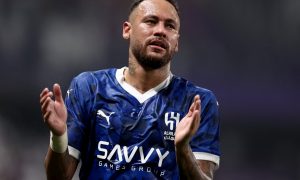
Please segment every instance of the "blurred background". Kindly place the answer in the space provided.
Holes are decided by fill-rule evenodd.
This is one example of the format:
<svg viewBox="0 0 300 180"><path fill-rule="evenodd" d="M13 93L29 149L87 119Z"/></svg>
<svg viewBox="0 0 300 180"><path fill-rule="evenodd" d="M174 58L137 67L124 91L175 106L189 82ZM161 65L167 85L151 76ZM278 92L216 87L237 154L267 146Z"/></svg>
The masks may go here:
<svg viewBox="0 0 300 180"><path fill-rule="evenodd" d="M215 179L226 180L236 179L251 180L255 179L292 180L300 179L300 94L300 0L229 0L225 1L215 0L187 0L179 2L181 13L181 27L180 50L173 61L172 72L188 79L198 85L212 90L217 96L220 105L221 117L221 144L222 152L221 163ZM72 78L81 72L112 67L120 68L128 64L128 44L122 38L122 22L126 20L130 0L112 0L108 1L92 0L0 0L0 179L7 180L19 179L26 180L45 179L43 163L49 142L49 132L42 120L39 104L39 93L45 87L52 87L52 83L60 83L65 94Z"/></svg>

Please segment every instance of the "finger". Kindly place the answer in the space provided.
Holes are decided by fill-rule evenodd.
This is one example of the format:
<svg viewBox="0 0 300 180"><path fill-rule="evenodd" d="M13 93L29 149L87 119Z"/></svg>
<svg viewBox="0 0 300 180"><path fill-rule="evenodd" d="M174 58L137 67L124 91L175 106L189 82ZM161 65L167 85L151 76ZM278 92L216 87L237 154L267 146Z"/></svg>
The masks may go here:
<svg viewBox="0 0 300 180"><path fill-rule="evenodd" d="M196 131L198 129L200 122L199 110L195 110L193 114L193 120L191 124L191 128L192 132Z"/></svg>
<svg viewBox="0 0 300 180"><path fill-rule="evenodd" d="M195 105L195 103L193 102L190 107L189 110L188 114L187 115L187 116L191 116L193 113Z"/></svg>
<svg viewBox="0 0 300 180"><path fill-rule="evenodd" d="M201 111L201 100L199 95L196 95L194 98L194 100L193 105L194 103L193 109L194 107L193 112L197 110L200 111Z"/></svg>
<svg viewBox="0 0 300 180"><path fill-rule="evenodd" d="M198 129L199 126L201 121L201 111L200 106L200 102L198 99L197 104L198 106L196 110L194 111L193 116L193 128L195 128L195 130Z"/></svg>
<svg viewBox="0 0 300 180"><path fill-rule="evenodd" d="M200 114L201 110L200 105L201 107L201 102L202 101L198 100L195 102L195 106L193 107L195 107L193 113L193 115L192 115L194 119L197 118L197 120L200 119Z"/></svg>
<svg viewBox="0 0 300 180"><path fill-rule="evenodd" d="M51 111L47 111L43 116L44 122L48 124L49 122L48 123L49 119L49 118L52 112Z"/></svg>
<svg viewBox="0 0 300 180"><path fill-rule="evenodd" d="M40 98L44 96L45 94L49 92L49 89L48 88L44 88L40 94Z"/></svg>
<svg viewBox="0 0 300 180"><path fill-rule="evenodd" d="M200 97L201 96L197 95L194 97L195 109L199 109L199 104L201 100L200 101Z"/></svg>
<svg viewBox="0 0 300 180"><path fill-rule="evenodd" d="M199 95L197 95L198 97L196 108L197 109L199 110L199 116L198 114L200 121L201 119L201 99Z"/></svg>
<svg viewBox="0 0 300 180"><path fill-rule="evenodd" d="M196 110L198 106L197 107L197 102L200 98L199 95L196 95L193 100L193 102L190 107L189 109L188 116L191 116L194 110L195 111Z"/></svg>
<svg viewBox="0 0 300 180"><path fill-rule="evenodd" d="M48 92L48 93L43 95L40 99L40 104L42 105L49 96L50 98L54 95L53 94L52 92Z"/></svg>
<svg viewBox="0 0 300 180"><path fill-rule="evenodd" d="M195 94L194 101L196 101L200 99L200 96L197 94L196 96Z"/></svg>
<svg viewBox="0 0 300 180"><path fill-rule="evenodd" d="M54 96L56 101L62 103L64 102L62 95L61 89L59 84L54 84L53 87Z"/></svg>
<svg viewBox="0 0 300 180"><path fill-rule="evenodd" d="M51 101L54 101L49 97L47 97L47 98L43 104L42 103L41 110L43 114L45 114L49 111L51 111L50 106Z"/></svg>
<svg viewBox="0 0 300 180"><path fill-rule="evenodd" d="M196 125L198 124L200 119L201 105L201 100L199 95L196 95L194 98L194 103L193 101L194 107L192 117L194 121L194 123L192 123Z"/></svg>
<svg viewBox="0 0 300 180"><path fill-rule="evenodd" d="M200 110L201 102L201 100L199 98L195 103L195 110Z"/></svg>
<svg viewBox="0 0 300 180"><path fill-rule="evenodd" d="M200 111L198 109L193 112L193 116L192 116L194 120L194 121L198 121L200 118Z"/></svg>

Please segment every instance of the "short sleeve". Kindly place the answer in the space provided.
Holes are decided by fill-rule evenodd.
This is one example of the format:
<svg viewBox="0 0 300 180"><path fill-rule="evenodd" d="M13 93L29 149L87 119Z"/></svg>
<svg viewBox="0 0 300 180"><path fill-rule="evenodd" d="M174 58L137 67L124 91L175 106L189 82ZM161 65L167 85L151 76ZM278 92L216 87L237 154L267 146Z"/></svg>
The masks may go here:
<svg viewBox="0 0 300 180"><path fill-rule="evenodd" d="M194 137L192 139L190 144L193 152L197 160L206 160L214 162L218 168L220 160L220 125L219 110L219 106L215 96L210 90L204 94L200 95L201 101L201 117L200 126Z"/></svg>
<svg viewBox="0 0 300 180"><path fill-rule="evenodd" d="M68 90L66 95L65 102L68 114L67 120L68 134L68 146L69 154L79 160L80 159L80 155L83 149L82 148L84 145L87 134L86 135L88 124L88 114L90 107L91 95L88 80L88 73L83 73L73 79Z"/></svg>

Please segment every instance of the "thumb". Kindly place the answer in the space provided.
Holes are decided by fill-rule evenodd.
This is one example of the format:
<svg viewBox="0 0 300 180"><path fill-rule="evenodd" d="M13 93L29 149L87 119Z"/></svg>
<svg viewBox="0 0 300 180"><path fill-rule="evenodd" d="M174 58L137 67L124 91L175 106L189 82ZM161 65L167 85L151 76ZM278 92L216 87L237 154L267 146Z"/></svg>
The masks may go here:
<svg viewBox="0 0 300 180"><path fill-rule="evenodd" d="M53 86L54 97L56 101L60 102L61 103L65 102L64 101L62 95L61 89L59 84L55 83Z"/></svg>

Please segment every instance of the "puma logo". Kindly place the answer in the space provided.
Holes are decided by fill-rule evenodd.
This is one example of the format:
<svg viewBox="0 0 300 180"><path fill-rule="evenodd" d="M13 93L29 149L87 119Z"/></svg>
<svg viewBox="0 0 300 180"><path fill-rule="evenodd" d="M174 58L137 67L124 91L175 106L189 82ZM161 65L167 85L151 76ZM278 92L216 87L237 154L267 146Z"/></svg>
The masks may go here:
<svg viewBox="0 0 300 180"><path fill-rule="evenodd" d="M97 115L98 115L104 118L105 118L109 126L110 124L110 120L109 119L111 115L115 113L116 112L110 112L108 115L103 112L105 111L99 110L97 111Z"/></svg>
<svg viewBox="0 0 300 180"><path fill-rule="evenodd" d="M69 89L68 91L67 89L67 96L69 99L71 91L73 91L73 89Z"/></svg>

